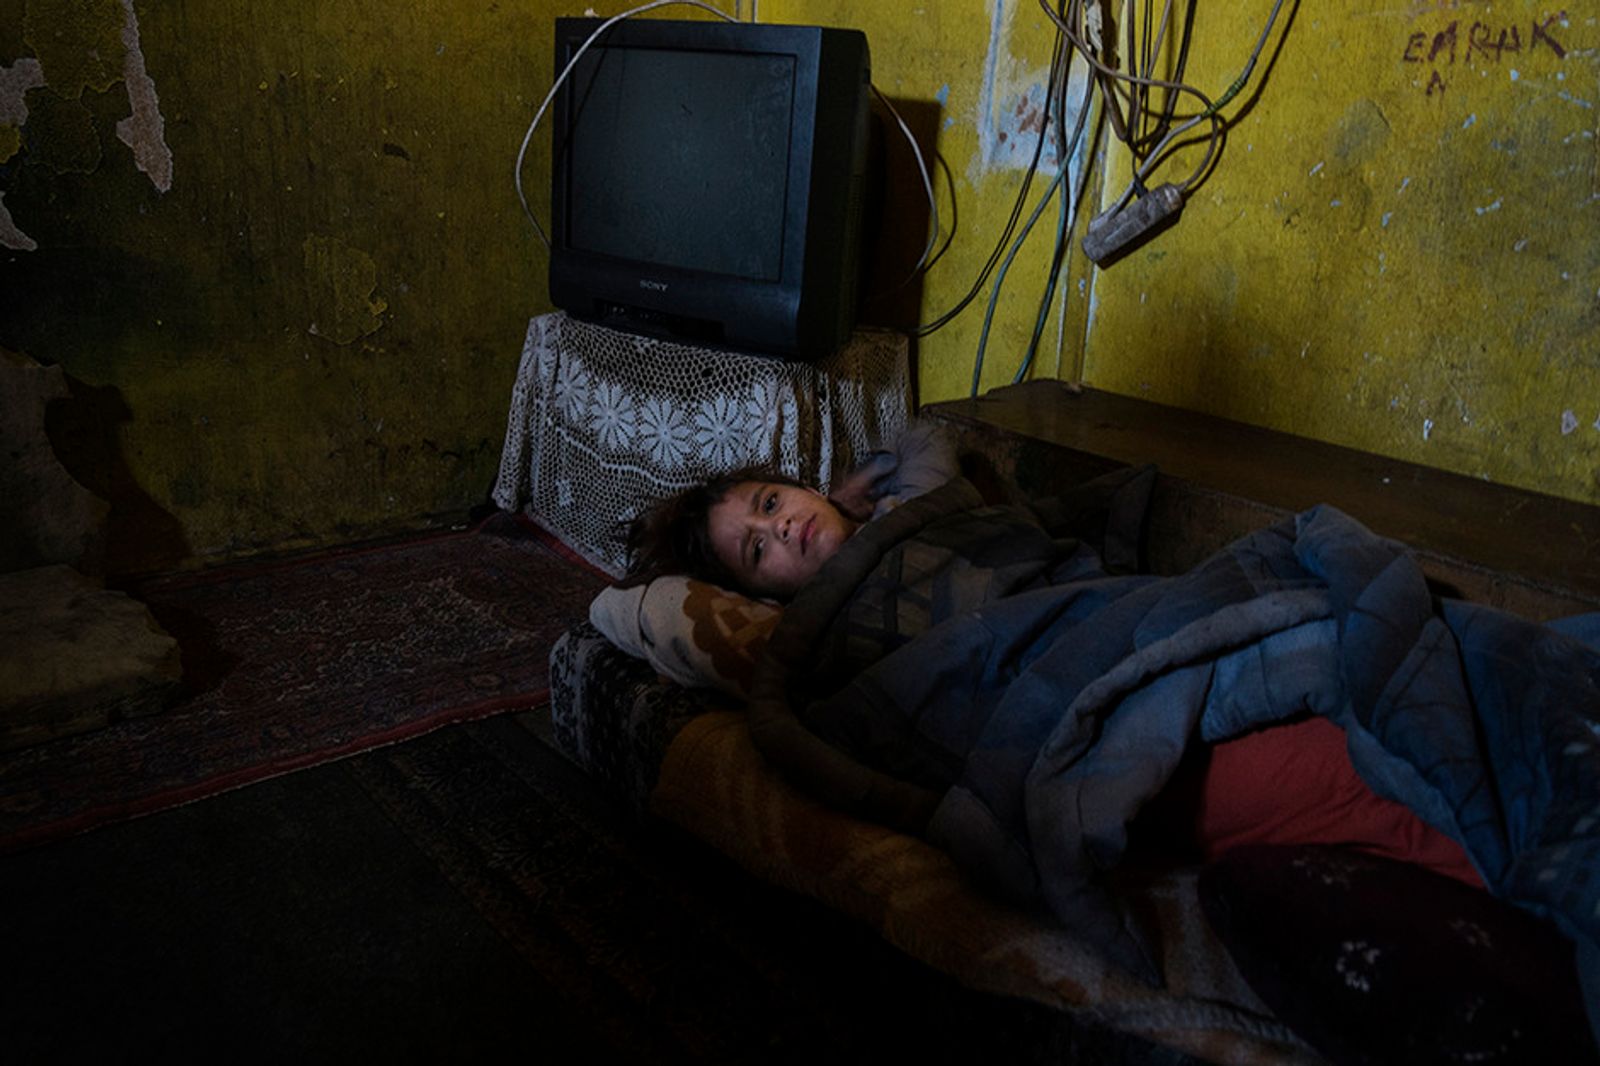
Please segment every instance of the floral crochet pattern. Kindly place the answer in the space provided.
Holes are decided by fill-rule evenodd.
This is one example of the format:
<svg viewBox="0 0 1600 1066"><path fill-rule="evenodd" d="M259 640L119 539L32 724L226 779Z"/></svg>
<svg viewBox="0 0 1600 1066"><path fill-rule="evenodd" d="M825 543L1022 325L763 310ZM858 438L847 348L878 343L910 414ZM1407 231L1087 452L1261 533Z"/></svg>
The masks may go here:
<svg viewBox="0 0 1600 1066"><path fill-rule="evenodd" d="M618 332L556 312L531 319L513 392L494 502L505 511L523 510L600 570L619 577L627 565L620 529L652 503L709 477L744 466L767 465L827 489L834 474L905 429L910 409L908 342L904 336L881 330L862 330L840 351L820 362L806 363L685 345Z"/></svg>

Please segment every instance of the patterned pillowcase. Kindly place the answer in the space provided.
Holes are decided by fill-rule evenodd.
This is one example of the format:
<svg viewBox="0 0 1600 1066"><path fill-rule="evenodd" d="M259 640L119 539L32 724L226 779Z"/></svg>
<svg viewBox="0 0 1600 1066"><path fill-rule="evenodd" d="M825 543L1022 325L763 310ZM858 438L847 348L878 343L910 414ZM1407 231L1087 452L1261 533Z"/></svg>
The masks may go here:
<svg viewBox="0 0 1600 1066"><path fill-rule="evenodd" d="M778 606L690 578L669 575L634 587L604 589L590 606L590 622L619 648L650 663L659 673L687 687L712 688L744 699L748 694L757 661L782 613Z"/></svg>
<svg viewBox="0 0 1600 1066"><path fill-rule="evenodd" d="M1313 845L1263 845L1238 848L1202 871L1198 886L1204 913L1250 985L1282 1021L1335 1064L1404 1063L1561 1063L1565 1066L1600 1063L1585 1015L1572 944L1548 923L1488 893L1411 864L1336 847Z"/></svg>

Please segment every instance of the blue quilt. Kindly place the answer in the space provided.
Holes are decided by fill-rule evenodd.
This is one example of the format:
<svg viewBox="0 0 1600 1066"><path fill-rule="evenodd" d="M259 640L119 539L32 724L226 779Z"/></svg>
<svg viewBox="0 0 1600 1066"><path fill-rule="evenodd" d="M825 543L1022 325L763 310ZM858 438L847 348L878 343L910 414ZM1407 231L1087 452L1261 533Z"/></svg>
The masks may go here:
<svg viewBox="0 0 1600 1066"><path fill-rule="evenodd" d="M751 731L767 755L830 800L864 815L924 833L978 878L1010 898L1044 901L1061 921L1130 970L1155 980L1158 952L1112 887L1134 817L1166 784L1187 747L1308 712L1327 716L1345 730L1355 767L1375 792L1402 802L1462 844L1493 893L1554 921L1591 961L1600 942L1600 630L1600 618L1549 627L1433 594L1410 552L1331 507L1320 507L1242 539L1189 573L1168 577L1107 572L1106 558L1126 558L1153 472L1132 470L1096 486L1088 497L1027 509L988 506L959 479L865 526L788 607L758 680L751 708Z"/></svg>

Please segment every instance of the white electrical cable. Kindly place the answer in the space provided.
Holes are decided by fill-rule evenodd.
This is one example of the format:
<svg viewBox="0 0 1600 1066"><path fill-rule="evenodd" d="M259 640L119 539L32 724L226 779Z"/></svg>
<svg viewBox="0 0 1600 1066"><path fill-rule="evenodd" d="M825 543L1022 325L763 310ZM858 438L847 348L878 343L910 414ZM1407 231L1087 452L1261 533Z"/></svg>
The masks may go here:
<svg viewBox="0 0 1600 1066"><path fill-rule="evenodd" d="M928 264L938 240L940 229L940 219L931 178L925 160L913 135L907 124L885 95L873 85L871 90L895 120L911 148L924 186L930 209L931 221L929 241L916 265L911 270L912 276Z"/></svg>
<svg viewBox="0 0 1600 1066"><path fill-rule="evenodd" d="M514 175L516 189L524 211L546 249L550 249L550 240L531 210L522 186L522 173L525 157L534 132L560 87L578 61L599 35L619 21L656 8L678 4L699 8L733 23L739 20L700 0L652 0L608 19L593 32L577 50L556 78L529 126L517 155Z"/></svg>
<svg viewBox="0 0 1600 1066"><path fill-rule="evenodd" d="M1136 172L1136 178L1123 193L1118 203L1125 201L1137 183L1142 183L1159 160L1167 145L1178 136L1207 119L1211 119L1219 130L1225 126L1219 111L1247 82L1268 39L1284 0L1275 0L1274 5L1243 70L1228 89L1203 112L1169 132L1148 155L1144 164ZM1178 186L1184 191L1209 167L1215 151L1216 139L1215 133L1208 143L1206 155L1193 176Z"/></svg>

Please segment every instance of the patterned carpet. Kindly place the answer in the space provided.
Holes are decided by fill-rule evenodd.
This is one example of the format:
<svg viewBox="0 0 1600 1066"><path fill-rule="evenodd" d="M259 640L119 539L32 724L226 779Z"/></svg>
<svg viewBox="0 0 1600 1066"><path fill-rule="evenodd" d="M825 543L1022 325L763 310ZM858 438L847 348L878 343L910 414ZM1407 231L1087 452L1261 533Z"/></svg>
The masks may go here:
<svg viewBox="0 0 1600 1066"><path fill-rule="evenodd" d="M547 649L565 628L582 618L603 581L533 526L502 513L475 529L264 564L246 564L152 580L133 590L181 644L188 697L163 713L0 755L0 854L171 806L462 721L541 703L547 690Z"/></svg>

